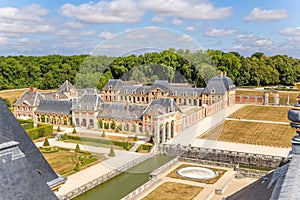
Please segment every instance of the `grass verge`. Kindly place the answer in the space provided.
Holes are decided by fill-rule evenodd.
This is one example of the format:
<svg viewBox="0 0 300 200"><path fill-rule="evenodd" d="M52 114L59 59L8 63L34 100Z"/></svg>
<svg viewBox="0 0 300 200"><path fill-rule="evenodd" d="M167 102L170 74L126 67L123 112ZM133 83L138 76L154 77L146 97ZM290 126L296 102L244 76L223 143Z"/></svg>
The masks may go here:
<svg viewBox="0 0 300 200"><path fill-rule="evenodd" d="M144 198L142 199L145 200L167 200L171 199L182 200L191 200L195 198L203 189L202 187L195 186L179 183L169 182L165 182L157 188Z"/></svg>

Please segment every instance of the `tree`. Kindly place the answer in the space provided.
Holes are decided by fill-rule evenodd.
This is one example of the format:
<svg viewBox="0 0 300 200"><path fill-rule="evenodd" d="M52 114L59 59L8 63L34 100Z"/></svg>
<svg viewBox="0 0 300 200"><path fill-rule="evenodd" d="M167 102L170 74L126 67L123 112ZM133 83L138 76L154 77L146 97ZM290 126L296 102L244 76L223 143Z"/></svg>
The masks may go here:
<svg viewBox="0 0 300 200"><path fill-rule="evenodd" d="M80 152L81 151L78 143L75 148L75 152Z"/></svg>
<svg viewBox="0 0 300 200"><path fill-rule="evenodd" d="M103 122L100 118L98 121L98 128L102 129L103 127Z"/></svg>
<svg viewBox="0 0 300 200"><path fill-rule="evenodd" d="M109 154L110 157L114 157L115 156L115 152L114 151L113 146L111 146Z"/></svg>
<svg viewBox="0 0 300 200"><path fill-rule="evenodd" d="M44 146L50 146L49 142L47 138L45 138L43 145Z"/></svg>
<svg viewBox="0 0 300 200"><path fill-rule="evenodd" d="M76 171L76 172L80 171L80 163L78 161L75 166L74 171Z"/></svg>
<svg viewBox="0 0 300 200"><path fill-rule="evenodd" d="M110 124L110 127L113 131L115 129L116 125L114 121Z"/></svg>

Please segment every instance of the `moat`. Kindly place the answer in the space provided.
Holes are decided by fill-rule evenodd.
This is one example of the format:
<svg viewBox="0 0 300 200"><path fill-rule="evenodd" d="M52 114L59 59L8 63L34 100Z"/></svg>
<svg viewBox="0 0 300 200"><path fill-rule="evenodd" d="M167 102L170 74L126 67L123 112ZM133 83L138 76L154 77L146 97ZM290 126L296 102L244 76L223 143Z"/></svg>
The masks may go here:
<svg viewBox="0 0 300 200"><path fill-rule="evenodd" d="M137 188L145 183L149 180L149 174L153 171L166 163L174 157L166 156L159 156L157 155L147 160L111 179L107 181L79 196L74 198L74 200L94 200L103 199L118 200L125 196Z"/></svg>

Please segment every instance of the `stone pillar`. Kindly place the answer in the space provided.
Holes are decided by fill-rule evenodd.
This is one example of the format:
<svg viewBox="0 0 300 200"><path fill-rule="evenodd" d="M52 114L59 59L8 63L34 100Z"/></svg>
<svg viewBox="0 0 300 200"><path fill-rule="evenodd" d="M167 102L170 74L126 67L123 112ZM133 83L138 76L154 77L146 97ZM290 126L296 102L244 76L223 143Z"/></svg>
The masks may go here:
<svg viewBox="0 0 300 200"><path fill-rule="evenodd" d="M269 93L265 93L264 96L264 105L268 105L269 103Z"/></svg>
<svg viewBox="0 0 300 200"><path fill-rule="evenodd" d="M162 138L161 143L165 143L166 139L165 126L164 124L162 127L162 136L161 140Z"/></svg>
<svg viewBox="0 0 300 200"><path fill-rule="evenodd" d="M160 140L160 128L157 122L155 122L154 125L154 138L156 142L156 144L159 144Z"/></svg>
<svg viewBox="0 0 300 200"><path fill-rule="evenodd" d="M279 99L280 101L279 95L280 94L276 93L274 95L274 105L279 105L280 103L280 102Z"/></svg>
<svg viewBox="0 0 300 200"><path fill-rule="evenodd" d="M168 126L168 128L167 139L171 139L171 123L169 122L167 126Z"/></svg>

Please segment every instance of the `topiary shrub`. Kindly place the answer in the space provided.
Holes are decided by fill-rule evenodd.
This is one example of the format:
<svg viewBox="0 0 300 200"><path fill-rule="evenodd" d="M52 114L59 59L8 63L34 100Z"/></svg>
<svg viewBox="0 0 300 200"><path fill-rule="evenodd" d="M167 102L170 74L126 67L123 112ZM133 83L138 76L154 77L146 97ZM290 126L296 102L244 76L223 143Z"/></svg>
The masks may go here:
<svg viewBox="0 0 300 200"><path fill-rule="evenodd" d="M101 136L104 137L106 137L106 135L105 131L103 131Z"/></svg>
<svg viewBox="0 0 300 200"><path fill-rule="evenodd" d="M62 140L68 140L68 135L67 134L63 134L61 137Z"/></svg>
<svg viewBox="0 0 300 200"><path fill-rule="evenodd" d="M138 141L139 140L137 135L135 135L134 140L134 141Z"/></svg>
<svg viewBox="0 0 300 200"><path fill-rule="evenodd" d="M75 128L74 128L72 132L73 134L77 134L77 132Z"/></svg>
<svg viewBox="0 0 300 200"><path fill-rule="evenodd" d="M57 132L61 132L62 130L61 131L60 126L59 127L58 125Z"/></svg>
<svg viewBox="0 0 300 200"><path fill-rule="evenodd" d="M43 145L44 146L50 146L49 142L47 138L45 138Z"/></svg>
<svg viewBox="0 0 300 200"><path fill-rule="evenodd" d="M114 157L115 156L115 152L114 151L113 146L111 146L109 154L110 157Z"/></svg>
<svg viewBox="0 0 300 200"><path fill-rule="evenodd" d="M75 152L80 152L81 151L78 143L75 148Z"/></svg>

